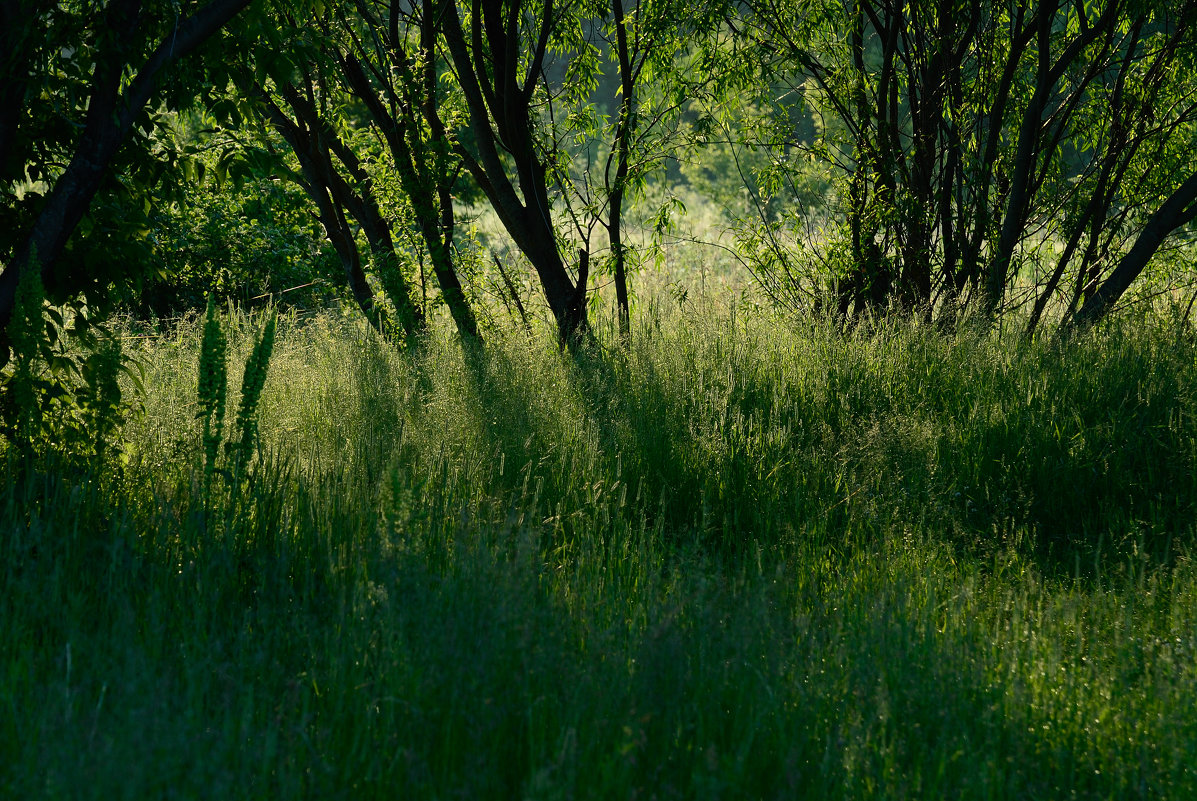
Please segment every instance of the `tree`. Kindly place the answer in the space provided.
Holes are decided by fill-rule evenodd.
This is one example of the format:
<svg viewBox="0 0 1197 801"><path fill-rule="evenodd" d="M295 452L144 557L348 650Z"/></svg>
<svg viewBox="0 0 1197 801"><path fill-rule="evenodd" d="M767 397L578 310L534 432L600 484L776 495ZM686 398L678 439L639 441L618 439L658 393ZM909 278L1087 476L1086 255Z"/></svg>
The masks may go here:
<svg viewBox="0 0 1197 801"><path fill-rule="evenodd" d="M1122 272L1114 268L1128 240L1174 230L1188 220L1185 181L1192 169L1178 153L1191 141L1197 116L1192 71L1181 66L1193 49L1192 4L1146 4L1117 0L1094 4L1018 2L1004 7L967 3L962 0L858 0L849 5L781 0L750 0L738 23L770 82L789 81L805 110L835 120L814 139L794 136L784 146L823 159L841 176L844 225L837 236L846 255L834 272L832 294L836 310L846 315L897 308L952 319L961 307L974 306L990 317L1026 304L1031 310L1027 331L1035 331L1052 301L1061 301L1068 315L1084 305L1085 317L1107 307L1089 302L1097 293L1108 299L1146 253L1146 241ZM775 102L782 120L796 117L793 101Z"/></svg>
<svg viewBox="0 0 1197 801"><path fill-rule="evenodd" d="M352 294L360 309L376 328L386 329L362 263L353 222L365 233L375 263L398 318L398 329L407 340L424 331L423 313L414 304L408 284L401 269L390 227L383 216L373 190L373 183L356 154L341 138L328 118L330 97L323 82L304 72L297 80L302 84L276 79L273 93L258 89L259 100L271 125L286 140L299 162L302 174L296 179L316 205L319 218L342 263Z"/></svg>
<svg viewBox="0 0 1197 801"><path fill-rule="evenodd" d="M634 194L679 144L682 118L695 82L677 68L700 37L713 32L720 17L715 2L696 6L665 0L613 0L559 5L529 0L472 3L464 23L456 3L442 4L443 40L468 110L469 130L456 135L457 151L518 247L535 269L563 343L569 344L587 332L587 295L593 267L609 270L613 277L621 333L626 337L630 329L629 243L625 235L625 216ZM594 235L597 229L606 232L607 257L600 259L602 244ZM576 245L576 260L571 271L564 250ZM568 226L554 223L555 215L568 220Z"/></svg>
<svg viewBox="0 0 1197 801"><path fill-rule="evenodd" d="M543 144L536 139L540 130L534 110L543 99L536 95L555 34L559 35L566 14L550 0L540 3L524 0L477 0L470 5L468 36L455 1L441 0L436 10L443 21L442 35L468 108L470 145L462 144L467 137L458 137L458 153L495 210L507 231L537 273L562 343L574 343L587 333L586 296L589 277L589 260L585 251L580 251L575 276L571 276L561 252L554 223L549 161Z"/></svg>
<svg viewBox="0 0 1197 801"><path fill-rule="evenodd" d="M346 89L362 104L370 120L388 146L400 186L412 205L414 221L444 298L460 335L466 339L478 339L477 321L465 295L454 261L455 214L453 193L462 169L441 116L442 95L437 54L437 12L434 0L406 3L395 0L353 0L352 13L340 17L341 47L337 58Z"/></svg>
<svg viewBox="0 0 1197 801"><path fill-rule="evenodd" d="M108 264L107 272L96 275L64 261L71 237L103 188L112 189L114 161L124 159L125 180L152 183L161 173L152 154L151 130L160 104L180 106L195 99L198 86L172 77L172 69L216 34L250 4L251 0L210 0L200 3L150 3L139 0L110 0L99 13L84 3L52 3L39 0L5 0L0 6L0 78L4 111L0 113L0 203L3 269L0 273L0 354L8 355L7 325L12 316L17 285L23 270L38 269L50 295L62 299L87 289L102 293L108 280L124 278L120 264Z"/></svg>
<svg viewBox="0 0 1197 801"><path fill-rule="evenodd" d="M1149 218L1130 249L1121 259L1117 266L1077 312L1070 322L1074 327L1091 325L1105 315L1130 287L1134 280L1139 277L1166 238L1180 228L1197 219L1197 172L1185 180Z"/></svg>
<svg viewBox="0 0 1197 801"><path fill-rule="evenodd" d="M444 91L438 87L433 18L420 5L385 0L347 0L308 10L279 9L268 47L251 53L238 91L252 97L263 121L285 140L299 162L300 172L290 174L311 197L323 226L340 257L357 303L376 326L386 327L358 249L358 233L367 241L372 267L396 313L398 330L409 340L425 330L424 310L416 305L404 265L412 260L405 243L422 259L426 253L445 302L463 339L478 339L478 326L456 269L454 190L461 168L449 144L438 112ZM401 198L382 198L378 180L397 184ZM405 210L399 217L384 212L384 199Z"/></svg>
<svg viewBox="0 0 1197 801"><path fill-rule="evenodd" d="M615 287L620 333L625 338L630 334L629 261L631 249L624 236L624 216L632 198L652 174L659 174L666 158L690 143L682 117L691 110L692 100L711 79L701 68L688 75L686 67L696 64L695 52L701 50L721 22L719 3L683 4L668 0L611 0L608 8L596 9L597 50L611 54L616 81L614 114L589 116L582 114L565 115L565 131L555 132L554 141L568 140L568 133L579 134L606 149L606 157L598 159L600 167L588 160L582 170L573 172L569 158L560 161L560 176L567 202L572 194L580 197L588 215L570 214L576 221L580 215L600 222L608 236L610 269ZM578 104L600 110L606 99L598 91L578 99ZM588 234L582 238L588 251L590 246ZM580 127L575 121L595 120ZM582 235L582 225L575 223Z"/></svg>

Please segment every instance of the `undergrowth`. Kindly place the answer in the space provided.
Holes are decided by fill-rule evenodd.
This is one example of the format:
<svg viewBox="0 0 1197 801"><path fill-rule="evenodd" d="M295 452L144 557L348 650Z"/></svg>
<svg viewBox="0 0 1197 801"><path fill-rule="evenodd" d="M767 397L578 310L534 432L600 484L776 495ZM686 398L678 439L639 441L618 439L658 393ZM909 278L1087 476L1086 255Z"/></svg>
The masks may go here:
<svg viewBox="0 0 1197 801"><path fill-rule="evenodd" d="M1190 334L1153 322L1104 330L1065 345L887 324L845 334L817 324L688 304L674 316L642 328L625 351L569 355L520 331L468 352L446 337L401 354L359 324L334 316L278 318L269 375L240 438L222 455L254 461L242 480L205 478L204 414L196 386L201 324L128 347L145 377L141 412L123 425L121 482L42 471L37 481L7 482L0 504L0 797L625 798L1190 798L1197 793L1197 714L1190 703L1197 662L1197 579L1191 559L1197 424L1193 420L1197 349ZM255 364L264 321L232 312L221 318L231 365Z"/></svg>

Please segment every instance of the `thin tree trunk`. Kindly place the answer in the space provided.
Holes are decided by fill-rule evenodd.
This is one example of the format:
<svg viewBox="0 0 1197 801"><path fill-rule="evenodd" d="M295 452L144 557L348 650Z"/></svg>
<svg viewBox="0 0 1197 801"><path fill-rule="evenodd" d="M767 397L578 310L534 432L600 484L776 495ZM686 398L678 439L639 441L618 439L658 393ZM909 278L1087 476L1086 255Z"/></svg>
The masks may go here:
<svg viewBox="0 0 1197 801"><path fill-rule="evenodd" d="M622 236L622 210L629 170L629 157L631 134L635 111L634 104L635 92L633 72L629 52L622 0L611 0L616 32L617 50L622 92L616 138L617 163L615 177L609 196L608 230L612 255L620 337L626 341L630 336L630 307L627 281L626 254Z"/></svg>

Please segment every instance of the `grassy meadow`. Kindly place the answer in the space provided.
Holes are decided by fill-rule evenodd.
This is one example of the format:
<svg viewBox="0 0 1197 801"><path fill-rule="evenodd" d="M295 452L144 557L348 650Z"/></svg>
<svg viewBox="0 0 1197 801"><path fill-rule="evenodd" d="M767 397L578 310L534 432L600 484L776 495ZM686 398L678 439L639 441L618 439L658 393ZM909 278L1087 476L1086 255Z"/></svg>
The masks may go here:
<svg viewBox="0 0 1197 801"><path fill-rule="evenodd" d="M491 333L484 352L466 352L445 334L406 354L336 312L281 318L258 418L263 445L250 465L205 470L195 408L202 320L125 344L142 368L144 390L110 465L17 468L10 452L0 509L0 798L92 799L214 798L785 799L1183 799L1197 797L1197 571L1193 558L1197 473L1197 339L1162 316L1129 321L1064 344L969 330L950 338L913 324L881 324L845 334L816 323L662 294L623 350L568 356L546 337ZM228 420L259 318L232 312L224 320L232 352Z"/></svg>

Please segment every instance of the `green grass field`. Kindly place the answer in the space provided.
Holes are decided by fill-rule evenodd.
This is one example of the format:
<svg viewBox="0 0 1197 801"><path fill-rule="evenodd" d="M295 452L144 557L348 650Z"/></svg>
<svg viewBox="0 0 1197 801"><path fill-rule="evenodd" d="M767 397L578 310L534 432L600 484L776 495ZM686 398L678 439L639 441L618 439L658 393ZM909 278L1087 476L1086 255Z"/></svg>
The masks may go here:
<svg viewBox="0 0 1197 801"><path fill-rule="evenodd" d="M124 450L108 465L20 468L10 451L0 513L0 797L17 799L292 798L699 799L834 798L1187 799L1197 797L1197 574L1193 556L1197 477L1197 345L1192 334L1150 317L1063 345L892 324L850 334L757 311L728 311L695 299L641 318L628 350L569 357L546 339L492 335L484 353L465 354L450 338L434 338L418 353L403 355L355 322L330 313L303 320L282 317L260 412L261 456L245 470L204 473L195 399L200 323L127 345L145 369L143 408L124 425ZM230 317L230 409L259 319Z"/></svg>

